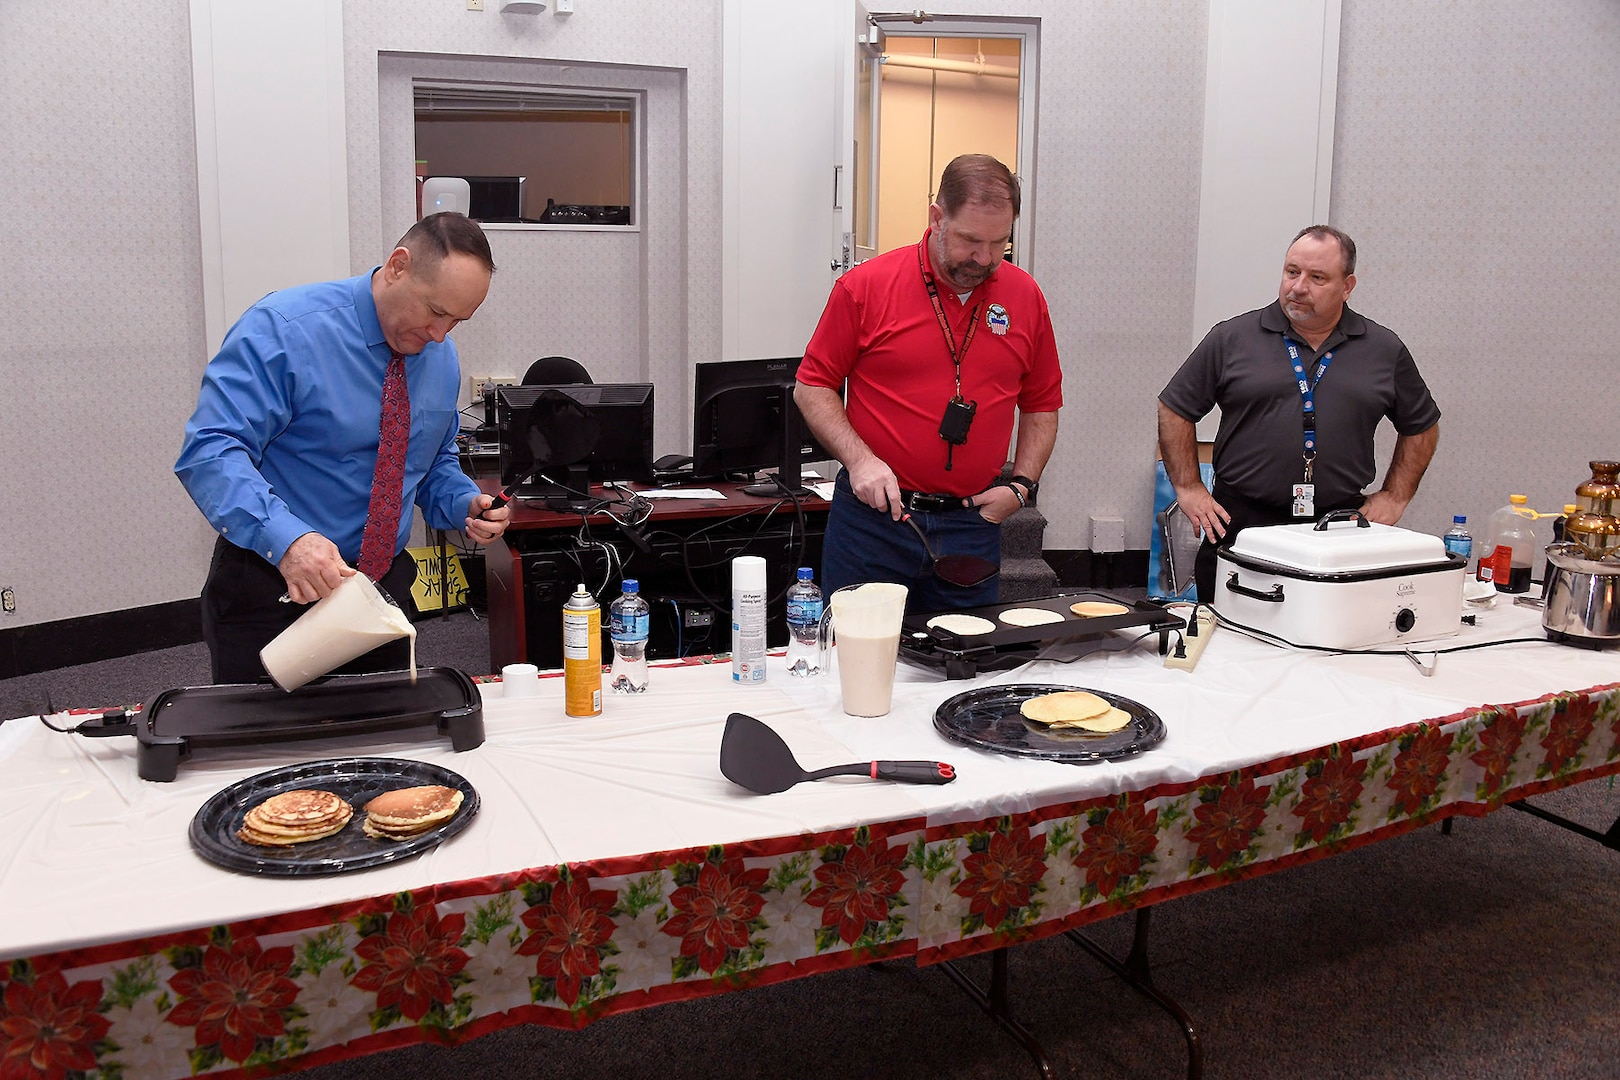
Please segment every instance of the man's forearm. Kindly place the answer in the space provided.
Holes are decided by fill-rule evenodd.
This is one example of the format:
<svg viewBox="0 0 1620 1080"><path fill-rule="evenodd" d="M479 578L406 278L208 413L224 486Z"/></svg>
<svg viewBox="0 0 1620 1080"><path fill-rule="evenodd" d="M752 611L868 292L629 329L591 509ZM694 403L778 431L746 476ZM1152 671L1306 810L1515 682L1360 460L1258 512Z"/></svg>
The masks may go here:
<svg viewBox="0 0 1620 1080"><path fill-rule="evenodd" d="M1015 475L1026 477L1033 481L1039 480L1054 448L1058 425L1058 414L1055 410L1046 412L1020 413L1013 465Z"/></svg>
<svg viewBox="0 0 1620 1080"><path fill-rule="evenodd" d="M1193 423L1160 402L1158 406L1158 433L1160 452L1168 478L1178 493L1194 487L1203 488L1198 459L1196 429Z"/></svg>
<svg viewBox="0 0 1620 1080"><path fill-rule="evenodd" d="M1403 503L1408 503L1415 496L1420 482L1432 458L1438 444L1438 423L1426 430L1411 436L1398 436L1390 465L1381 489Z"/></svg>
<svg viewBox="0 0 1620 1080"><path fill-rule="evenodd" d="M797 383L794 392L794 400L808 428L820 443L842 464L852 469L874 455L849 422L841 395L836 390Z"/></svg>

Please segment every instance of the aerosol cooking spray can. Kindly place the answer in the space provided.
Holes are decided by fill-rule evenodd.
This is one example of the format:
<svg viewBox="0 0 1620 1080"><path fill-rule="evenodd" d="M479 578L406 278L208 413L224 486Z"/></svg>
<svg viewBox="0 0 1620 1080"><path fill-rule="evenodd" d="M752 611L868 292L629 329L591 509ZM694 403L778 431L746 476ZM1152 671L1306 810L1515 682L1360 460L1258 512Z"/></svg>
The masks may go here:
<svg viewBox="0 0 1620 1080"><path fill-rule="evenodd" d="M602 662L600 620L600 605L581 583L563 607L563 644L565 691L565 713L570 716L587 717L599 716L602 712Z"/></svg>
<svg viewBox="0 0 1620 1080"><path fill-rule="evenodd" d="M745 685L762 685L766 678L766 626L767 610L766 561L759 556L739 556L732 560L732 675L734 683Z"/></svg>

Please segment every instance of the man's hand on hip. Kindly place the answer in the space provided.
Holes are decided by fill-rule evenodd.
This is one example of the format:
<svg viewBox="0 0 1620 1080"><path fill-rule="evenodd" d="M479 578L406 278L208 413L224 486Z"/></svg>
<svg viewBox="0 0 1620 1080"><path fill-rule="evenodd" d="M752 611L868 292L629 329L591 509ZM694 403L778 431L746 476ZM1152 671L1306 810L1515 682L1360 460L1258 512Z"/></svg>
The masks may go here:
<svg viewBox="0 0 1620 1080"><path fill-rule="evenodd" d="M897 480L891 469L874 455L861 464L849 467L849 477L852 490L863 503L881 511L887 511L893 520L899 521L904 511Z"/></svg>
<svg viewBox="0 0 1620 1080"><path fill-rule="evenodd" d="M301 536L289 546L278 566L287 586L287 596L293 603L306 604L327 596L345 579L358 571L347 565L336 546L327 538L313 531Z"/></svg>
<svg viewBox="0 0 1620 1080"><path fill-rule="evenodd" d="M998 524L1021 508L1021 503L1011 488L1005 485L998 484L964 500L965 504L971 508L977 509L981 517L988 523Z"/></svg>

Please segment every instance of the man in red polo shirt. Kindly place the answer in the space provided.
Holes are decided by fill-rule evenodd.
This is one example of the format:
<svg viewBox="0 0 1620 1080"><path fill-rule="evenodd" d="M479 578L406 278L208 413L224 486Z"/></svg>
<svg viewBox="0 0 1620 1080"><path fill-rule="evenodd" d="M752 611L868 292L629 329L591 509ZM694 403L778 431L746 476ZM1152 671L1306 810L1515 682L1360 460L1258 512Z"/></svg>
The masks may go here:
<svg viewBox="0 0 1620 1080"><path fill-rule="evenodd" d="M1048 308L1040 289L1025 271L1001 261L1021 204L1019 180L999 161L986 155L963 155L946 166L923 240L867 261L838 279L798 370L795 400L812 432L842 463L824 541L822 580L827 591L861 581L894 581L910 587L909 611L930 611L994 603L998 594L995 576L975 587L952 586L931 574L925 546L901 516L910 513L938 555L975 555L999 565L1001 519L1035 500L1039 479L1055 442L1061 398L1061 375ZM1018 432L1012 480L998 483L1017 414Z"/></svg>

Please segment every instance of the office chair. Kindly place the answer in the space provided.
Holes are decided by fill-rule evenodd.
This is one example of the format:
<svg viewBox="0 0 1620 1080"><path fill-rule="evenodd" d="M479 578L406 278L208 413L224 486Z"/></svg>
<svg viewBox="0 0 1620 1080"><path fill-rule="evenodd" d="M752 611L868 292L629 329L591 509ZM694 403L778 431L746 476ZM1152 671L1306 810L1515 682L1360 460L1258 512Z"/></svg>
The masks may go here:
<svg viewBox="0 0 1620 1080"><path fill-rule="evenodd" d="M592 384L593 380L584 367L573 359L563 356L546 356L537 360L529 367L522 380L522 385L567 385Z"/></svg>

